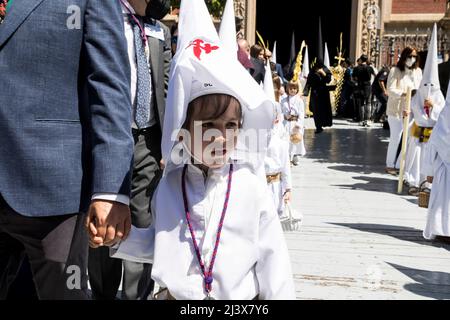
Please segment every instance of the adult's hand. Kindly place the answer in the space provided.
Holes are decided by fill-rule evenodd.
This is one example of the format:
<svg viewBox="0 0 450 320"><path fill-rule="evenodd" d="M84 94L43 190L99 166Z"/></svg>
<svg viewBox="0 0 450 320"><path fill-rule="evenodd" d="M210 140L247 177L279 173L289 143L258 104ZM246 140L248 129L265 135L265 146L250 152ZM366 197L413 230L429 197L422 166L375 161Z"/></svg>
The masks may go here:
<svg viewBox="0 0 450 320"><path fill-rule="evenodd" d="M434 177L428 176L427 178L427 182L432 184L434 179Z"/></svg>
<svg viewBox="0 0 450 320"><path fill-rule="evenodd" d="M118 202L101 200L94 200L91 204L87 216L85 225L88 230L90 246L94 248L101 246L112 246L122 240L126 239L129 233L131 226L131 218L129 206Z"/></svg>

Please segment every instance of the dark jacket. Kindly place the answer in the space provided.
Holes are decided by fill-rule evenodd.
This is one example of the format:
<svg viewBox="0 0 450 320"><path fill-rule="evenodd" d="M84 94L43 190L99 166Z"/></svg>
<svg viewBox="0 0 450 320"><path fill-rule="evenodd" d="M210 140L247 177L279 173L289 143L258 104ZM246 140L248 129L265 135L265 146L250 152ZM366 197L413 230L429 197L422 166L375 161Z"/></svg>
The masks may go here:
<svg viewBox="0 0 450 320"><path fill-rule="evenodd" d="M447 94L448 86L449 85L450 71L450 60L446 62L439 64L438 69L439 67L439 78L441 89L444 95L444 98Z"/></svg>
<svg viewBox="0 0 450 320"><path fill-rule="evenodd" d="M164 30L164 41L152 37L148 37L150 53L150 63L152 79L152 87L154 91L155 99L155 108L157 109L158 119L161 129L163 128L165 109L165 105L168 87L171 59L172 59L171 46L171 38L170 29L162 23L153 19L146 19L146 23L157 25Z"/></svg>

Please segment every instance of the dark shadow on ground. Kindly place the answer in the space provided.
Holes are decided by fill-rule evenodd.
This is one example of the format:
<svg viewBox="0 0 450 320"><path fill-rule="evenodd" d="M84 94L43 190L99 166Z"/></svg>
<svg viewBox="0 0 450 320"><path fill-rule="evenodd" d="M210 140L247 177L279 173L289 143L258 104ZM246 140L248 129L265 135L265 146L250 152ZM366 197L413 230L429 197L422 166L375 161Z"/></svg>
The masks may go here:
<svg viewBox="0 0 450 320"><path fill-rule="evenodd" d="M305 135L305 146L307 150L306 158L313 159L320 163L326 163L341 164L345 166L358 166L366 175L374 172L383 173L385 166L385 160L388 144L382 140L388 139L388 131L378 128L369 129L365 128L358 129L354 128L338 129L329 128L320 134L315 134L313 130L306 130Z"/></svg>
<svg viewBox="0 0 450 320"><path fill-rule="evenodd" d="M422 245L425 245L438 248L442 248L450 252L450 244L443 243L438 241L430 241L423 238L422 230L417 229L408 227L376 224L364 224L358 223L354 224L348 223L329 223L327 224L349 228L356 230L388 236L392 237L399 240L406 241Z"/></svg>
<svg viewBox="0 0 450 320"><path fill-rule="evenodd" d="M360 183L340 185L333 185L339 187L343 189L358 190L372 191L379 192L383 192L392 194L397 192L397 181L391 179L385 178L380 178L364 176L359 176L351 178L361 181Z"/></svg>
<svg viewBox="0 0 450 320"><path fill-rule="evenodd" d="M450 293L449 289L450 285L450 274L445 272L422 270L410 268L403 266L386 262L391 266L410 278L417 283L409 283L404 286L405 290L421 296L441 300L450 299Z"/></svg>

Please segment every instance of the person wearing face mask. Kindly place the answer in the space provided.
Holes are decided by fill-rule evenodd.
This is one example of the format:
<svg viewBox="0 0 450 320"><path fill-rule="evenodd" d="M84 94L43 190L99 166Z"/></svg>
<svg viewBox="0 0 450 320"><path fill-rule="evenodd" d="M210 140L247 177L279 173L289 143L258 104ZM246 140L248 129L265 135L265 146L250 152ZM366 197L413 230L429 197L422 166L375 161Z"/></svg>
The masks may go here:
<svg viewBox="0 0 450 320"><path fill-rule="evenodd" d="M165 16L169 9L171 3L166 0L115 0L121 2L125 35L128 51L129 65L131 69L131 100L133 117L132 130L134 141L134 159L132 173L130 205L132 225L139 228L147 227L151 224L150 201L162 174L161 151L161 139L165 110L165 99L168 86L169 72L172 55L170 30L157 20ZM105 247L95 248L97 244L91 244L89 255L89 277L94 300L115 299L122 277L123 267L122 299L134 300L139 299L147 299L152 289L153 283L151 279L151 265L130 262L109 258L109 250Z"/></svg>
<svg viewBox="0 0 450 320"><path fill-rule="evenodd" d="M417 50L407 46L402 52L399 60L396 66L392 68L388 77L387 90L389 98L387 105L387 113L390 130L390 137L386 160L386 167L385 171L390 174L397 174L398 170L397 151L401 139L403 128L403 117L408 116L406 113L406 93L410 87L414 92L419 88L422 78L422 72L419 66L419 58Z"/></svg>

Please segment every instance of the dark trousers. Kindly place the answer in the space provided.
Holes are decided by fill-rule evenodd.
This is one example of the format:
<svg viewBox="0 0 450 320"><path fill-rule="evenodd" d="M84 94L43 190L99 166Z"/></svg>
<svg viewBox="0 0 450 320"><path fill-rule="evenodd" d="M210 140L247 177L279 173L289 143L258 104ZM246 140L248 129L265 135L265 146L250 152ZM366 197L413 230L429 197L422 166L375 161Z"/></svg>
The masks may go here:
<svg viewBox="0 0 450 320"><path fill-rule="evenodd" d="M370 119L371 113L371 105L370 101L371 91L370 85L368 86L362 86L358 87L355 93L355 96L357 108L359 112L359 120L362 121L366 121Z"/></svg>
<svg viewBox="0 0 450 320"><path fill-rule="evenodd" d="M60 299L83 300L89 298L87 291L87 266L88 240L86 231L84 227L84 214L77 214L47 217L26 217L19 214L9 207L0 195L0 299L10 298L14 290L14 298L20 298L21 286L23 286L24 298L29 298L34 293L30 293L31 281L33 281L38 299ZM31 268L32 278L30 275Z"/></svg>
<svg viewBox="0 0 450 320"><path fill-rule="evenodd" d="M375 95L380 105L379 109L376 111L374 119L375 122L379 122L381 118L385 113L387 108L387 105L388 97L381 93Z"/></svg>
<svg viewBox="0 0 450 320"><path fill-rule="evenodd" d="M137 299L147 299L153 288L153 282L151 279L151 265L124 261L122 267L122 260L110 258L108 248L100 248L98 249L90 249L89 260L89 276L94 299L115 299L120 284L123 266L122 299L136 300ZM161 159L161 131L158 125L143 131L133 131L135 144L132 183L132 190L130 202L131 215L133 226L140 228L148 227L151 223L150 202L161 176L161 172L159 164Z"/></svg>

